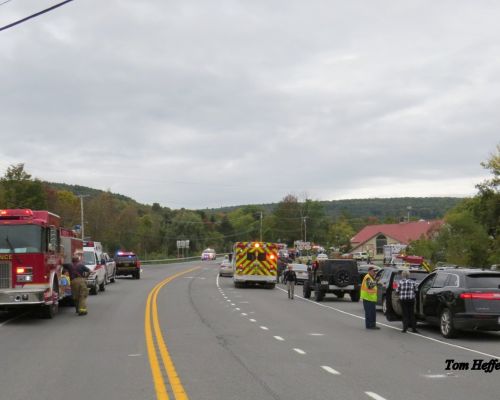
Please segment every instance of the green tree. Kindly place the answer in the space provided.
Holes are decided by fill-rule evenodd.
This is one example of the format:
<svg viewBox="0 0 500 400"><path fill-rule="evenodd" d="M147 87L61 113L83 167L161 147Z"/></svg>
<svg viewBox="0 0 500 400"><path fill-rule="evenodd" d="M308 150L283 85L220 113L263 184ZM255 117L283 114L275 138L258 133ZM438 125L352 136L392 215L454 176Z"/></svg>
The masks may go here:
<svg viewBox="0 0 500 400"><path fill-rule="evenodd" d="M31 175L24 170L24 163L9 166L4 176L0 179L0 183L2 187L2 191L3 203L2 208L29 208L37 210L42 210L47 208L47 203L46 194L42 182L36 179L31 179Z"/></svg>

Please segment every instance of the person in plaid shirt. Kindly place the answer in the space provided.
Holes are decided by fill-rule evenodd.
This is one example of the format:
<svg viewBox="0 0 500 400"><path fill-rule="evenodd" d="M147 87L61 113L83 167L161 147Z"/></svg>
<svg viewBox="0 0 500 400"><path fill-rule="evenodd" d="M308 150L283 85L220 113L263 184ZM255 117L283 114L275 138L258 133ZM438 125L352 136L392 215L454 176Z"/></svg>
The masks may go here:
<svg viewBox="0 0 500 400"><path fill-rule="evenodd" d="M402 333L407 332L408 326L411 325L413 333L418 333L416 326L415 314L414 313L415 295L417 287L416 282L413 280L409 279L410 273L407 269L402 272L402 278L396 290L396 292L399 296L401 302L402 310L402 314L403 326Z"/></svg>

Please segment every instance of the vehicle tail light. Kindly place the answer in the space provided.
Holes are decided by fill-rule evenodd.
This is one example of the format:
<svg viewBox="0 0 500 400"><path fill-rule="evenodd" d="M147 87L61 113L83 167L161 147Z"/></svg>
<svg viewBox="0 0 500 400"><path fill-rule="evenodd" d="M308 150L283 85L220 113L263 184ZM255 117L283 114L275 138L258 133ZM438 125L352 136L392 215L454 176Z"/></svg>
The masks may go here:
<svg viewBox="0 0 500 400"><path fill-rule="evenodd" d="M268 257L272 260L276 259L274 258L276 257L272 254Z"/></svg>
<svg viewBox="0 0 500 400"><path fill-rule="evenodd" d="M392 289L394 289L394 290L398 288L398 282L394 281L393 281L392 285Z"/></svg>
<svg viewBox="0 0 500 400"><path fill-rule="evenodd" d="M97 264L94 270L95 271L96 271L103 268L103 265L101 264Z"/></svg>
<svg viewBox="0 0 500 400"><path fill-rule="evenodd" d="M484 300L500 300L500 293L493 292L473 293L467 292L465 293L461 293L460 296L461 299Z"/></svg>

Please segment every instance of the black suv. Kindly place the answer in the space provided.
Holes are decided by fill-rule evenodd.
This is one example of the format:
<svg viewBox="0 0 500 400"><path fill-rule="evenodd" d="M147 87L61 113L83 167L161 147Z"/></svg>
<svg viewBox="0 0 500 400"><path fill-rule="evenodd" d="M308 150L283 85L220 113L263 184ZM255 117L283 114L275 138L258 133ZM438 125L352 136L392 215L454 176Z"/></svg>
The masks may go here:
<svg viewBox="0 0 500 400"><path fill-rule="evenodd" d="M130 275L136 279L140 279L141 264L138 258L134 252L130 252L118 251L115 258L116 266L116 276L126 275Z"/></svg>
<svg viewBox="0 0 500 400"><path fill-rule="evenodd" d="M500 331L500 272L477 269L462 269L456 268L435 271L423 280L418 288L416 306L416 318L438 325L443 336L448 338L456 337L458 330L483 330Z"/></svg>
<svg viewBox="0 0 500 400"><path fill-rule="evenodd" d="M404 269L387 265L377 272L376 278L377 284L377 305L382 306L382 310L388 321L392 321L401 319L402 313L399 297L395 289L397 288L402 276L401 275ZM411 279L415 280L418 285L423 280L428 276L428 272L422 269L409 269Z"/></svg>
<svg viewBox="0 0 500 400"><path fill-rule="evenodd" d="M358 269L356 261L351 259L330 259L318 261L317 268L313 267L309 272L309 276L308 280L304 281L303 294L305 298L310 298L312 290L313 291L315 300L319 302L323 300L326 293L333 293L339 298L343 298L345 293L349 293L350 297L353 302L358 302L360 295L360 287Z"/></svg>

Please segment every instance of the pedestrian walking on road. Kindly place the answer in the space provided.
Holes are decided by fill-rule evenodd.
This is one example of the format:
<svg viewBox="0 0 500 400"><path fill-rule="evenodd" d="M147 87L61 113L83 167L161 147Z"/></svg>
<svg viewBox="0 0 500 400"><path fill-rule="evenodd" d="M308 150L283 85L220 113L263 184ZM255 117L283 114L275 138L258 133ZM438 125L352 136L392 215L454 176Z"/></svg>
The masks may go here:
<svg viewBox="0 0 500 400"><path fill-rule="evenodd" d="M90 271L85 265L80 262L80 258L76 255L72 257L72 263L68 269L71 281L71 288L76 311L77 315L86 315L88 311L86 302L88 294L88 290L86 281L86 277L89 275Z"/></svg>
<svg viewBox="0 0 500 400"><path fill-rule="evenodd" d="M284 274L284 282L287 286L288 296L289 300L294 298L294 289L295 285L297 282L297 277L292 265L290 264L289 264L287 269Z"/></svg>
<svg viewBox="0 0 500 400"><path fill-rule="evenodd" d="M403 328L401 332L403 333L407 332L408 327L411 326L413 332L418 333L416 326L416 322L414 309L415 301L415 295L417 288L416 282L408 277L410 277L410 273L407 269L402 272L402 278L396 290L396 292L399 296L401 303L402 310L402 314Z"/></svg>
<svg viewBox="0 0 500 400"><path fill-rule="evenodd" d="M376 326L376 314L377 292L377 285L375 280L376 268L372 266L368 267L368 272L363 279L360 292L360 296L363 301L363 305L365 313L365 325L366 329L381 329Z"/></svg>

